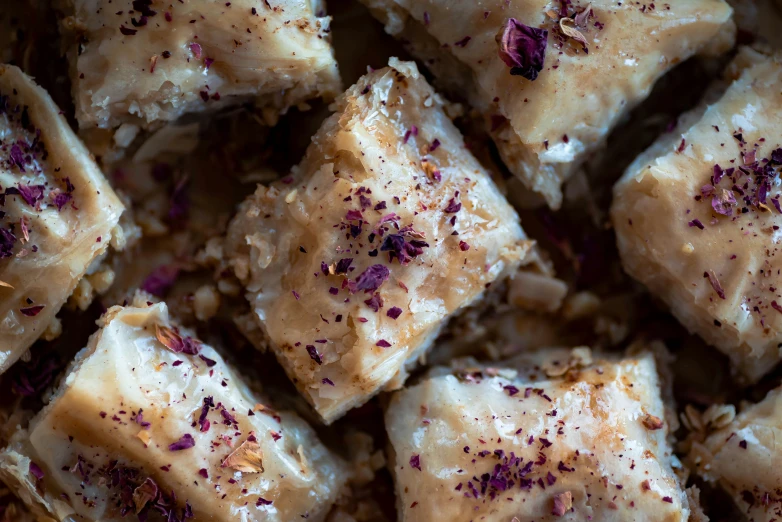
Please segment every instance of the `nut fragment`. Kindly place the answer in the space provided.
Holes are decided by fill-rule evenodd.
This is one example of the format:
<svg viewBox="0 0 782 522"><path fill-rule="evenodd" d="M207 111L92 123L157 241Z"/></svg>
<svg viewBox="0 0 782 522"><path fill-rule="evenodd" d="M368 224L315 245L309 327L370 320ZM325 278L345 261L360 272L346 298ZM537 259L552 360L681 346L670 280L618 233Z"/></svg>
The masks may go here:
<svg viewBox="0 0 782 522"><path fill-rule="evenodd" d="M142 429L137 433L136 437L140 439L144 445L148 447L151 440L151 436L148 431Z"/></svg>
<svg viewBox="0 0 782 522"><path fill-rule="evenodd" d="M588 45L587 41L585 37L579 30L575 28L575 23L573 19L567 18L561 18L559 21L559 27L563 34L572 39L580 43L586 47ZM573 24L572 26L569 24Z"/></svg>
<svg viewBox="0 0 782 522"><path fill-rule="evenodd" d="M552 514L556 516L563 516L572 509L572 493L569 491L567 491L562 493L555 495L553 499L554 505L553 504Z"/></svg>
<svg viewBox="0 0 782 522"><path fill-rule="evenodd" d="M229 467L237 471L244 473L263 473L264 469L262 463L262 452L258 443L254 441L246 440L222 462L221 467Z"/></svg>
<svg viewBox="0 0 782 522"><path fill-rule="evenodd" d="M701 419L712 429L720 429L732 423L736 415L736 411L735 406L728 404L715 404L710 406L707 410L703 412Z"/></svg>
<svg viewBox="0 0 782 522"><path fill-rule="evenodd" d="M133 491L132 497L136 510L136 514L140 513L148 503L154 501L158 496L159 489L156 483L151 478L147 478L144 482Z"/></svg>
<svg viewBox="0 0 782 522"><path fill-rule="evenodd" d="M215 316L219 310L220 302L220 295L216 287L212 285L203 285L196 290L193 297L193 304L195 316L198 320L205 321Z"/></svg>
<svg viewBox="0 0 782 522"><path fill-rule="evenodd" d="M645 427L650 430L658 430L663 428L664 423L659 417L649 414L648 414L643 418L642 422Z"/></svg>

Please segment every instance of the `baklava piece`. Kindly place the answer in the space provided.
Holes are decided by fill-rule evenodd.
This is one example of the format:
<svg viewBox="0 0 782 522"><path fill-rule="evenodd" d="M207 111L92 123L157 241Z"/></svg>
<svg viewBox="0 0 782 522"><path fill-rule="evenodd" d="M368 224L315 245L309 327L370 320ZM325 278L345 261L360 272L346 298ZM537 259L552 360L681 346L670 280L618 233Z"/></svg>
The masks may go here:
<svg viewBox="0 0 782 522"><path fill-rule="evenodd" d="M545 355L545 363L535 366L529 357L507 362L506 368L467 368L428 378L393 395L384 415L392 452L389 458L395 478L399 519L407 522L437 520L461 521L490 520L582 520L619 521L634 520L682 522L689 518L688 498L672 468L675 458L667 439L669 431L654 357L649 352L617 360L593 360L588 348L556 350Z"/></svg>
<svg viewBox="0 0 782 522"><path fill-rule="evenodd" d="M695 0L655 4L608 0L553 2L546 0L459 2L448 0L362 0L384 24L387 32L409 44L412 53L421 59L448 91L466 99L482 113L506 165L530 189L542 195L551 207L559 208L562 198L561 186L585 158L602 143L614 125L635 105L647 97L656 80L678 63L701 51L719 52L731 48L733 36L730 7L722 0Z"/></svg>
<svg viewBox="0 0 782 522"><path fill-rule="evenodd" d="M138 520L158 520L151 514L160 512L166 520L262 521L323 520L346 480L346 465L321 444L312 429L295 414L276 411L259 400L213 349L186 335L170 322L166 305L135 301L134 306L110 308L100 321L101 327L75 361L47 406L32 420L28 429L19 431L0 456L0 476L31 507L58 520L118 521L129 515Z"/></svg>
<svg viewBox="0 0 782 522"><path fill-rule="evenodd" d="M677 129L665 135L633 163L615 187L612 215L624 269L670 306L674 315L688 328L725 353L747 380L756 381L779 361L782 338L782 280L778 274L782 267L779 246L782 211L779 186L782 162L782 97L779 86L782 80L780 57L765 57L745 49L736 60L746 66L718 101L682 116Z"/></svg>
<svg viewBox="0 0 782 522"><path fill-rule="evenodd" d="M751 406L736 416L732 422L709 435L704 442L694 444L687 459L693 470L709 482L720 485L731 496L746 519L756 522L771 522L782 518L782 469L778 467L779 451L778 441L782 435L782 388L770 392L762 402Z"/></svg>
<svg viewBox="0 0 782 522"><path fill-rule="evenodd" d="M420 75L414 63L391 59L391 67L368 74L336 101L337 111L321 127L301 164L287 177L269 186L261 186L241 206L229 229L224 255L243 284L256 322L292 380L328 424L387 385L398 386L405 375L405 365L422 356L450 315L476 301L493 282L513 273L527 256L533 243L525 238L517 215L464 144L463 139L444 111L444 103Z"/></svg>
<svg viewBox="0 0 782 522"><path fill-rule="evenodd" d="M57 313L82 278L97 262L112 241L123 207L88 152L72 131L65 118L46 92L16 67L0 65L0 373L8 369L53 322Z"/></svg>
<svg viewBox="0 0 782 522"><path fill-rule="evenodd" d="M254 99L272 121L278 113L314 97L332 97L340 91L340 80L329 37L330 18L325 17L321 0L276 0L260 2L254 0L165 2L157 0L120 0L107 4L101 0L57 0L65 16L60 26L67 40L77 121L82 129L94 128L109 129L128 123L127 135L131 130L171 121L186 113L215 109Z"/></svg>

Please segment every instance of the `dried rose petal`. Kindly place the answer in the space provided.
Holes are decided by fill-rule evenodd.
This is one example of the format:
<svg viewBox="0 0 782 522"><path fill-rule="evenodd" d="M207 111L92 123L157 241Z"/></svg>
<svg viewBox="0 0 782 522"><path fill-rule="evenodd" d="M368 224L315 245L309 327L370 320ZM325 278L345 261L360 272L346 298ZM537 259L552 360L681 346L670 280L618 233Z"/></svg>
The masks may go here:
<svg viewBox="0 0 782 522"><path fill-rule="evenodd" d="M203 399L203 404L202 409L200 413L199 420L199 425L203 424L208 414L210 408L215 406L214 401L212 396L208 396ZM201 429L202 432L207 430Z"/></svg>
<svg viewBox="0 0 782 522"><path fill-rule="evenodd" d="M376 264L369 267L357 277L356 282L356 291L362 290L366 293L374 292L376 290L388 279L390 272L388 268L380 264Z"/></svg>
<svg viewBox="0 0 782 522"><path fill-rule="evenodd" d="M184 353L190 355L197 355L200 350L200 341L188 336L182 336L179 332L177 328L171 328L160 325L155 325L156 337L159 342L174 353Z"/></svg>
<svg viewBox="0 0 782 522"><path fill-rule="evenodd" d="M465 47L470 41L472 39L471 36L466 36L454 43L454 46L459 47Z"/></svg>
<svg viewBox="0 0 782 522"><path fill-rule="evenodd" d="M143 420L143 411L144 410L140 409L133 420L144 429L147 430L151 425L151 423Z"/></svg>
<svg viewBox="0 0 782 522"><path fill-rule="evenodd" d="M0 228L0 259L9 257L13 256L13 251L15 244L17 238L11 231L4 228Z"/></svg>
<svg viewBox="0 0 782 522"><path fill-rule="evenodd" d="M36 463L31 461L29 465L29 472L38 480L42 480L45 476L43 471Z"/></svg>
<svg viewBox="0 0 782 522"><path fill-rule="evenodd" d="M360 210L349 210L346 214L345 219L348 221L358 221L363 220L363 216Z"/></svg>
<svg viewBox="0 0 782 522"><path fill-rule="evenodd" d="M456 213L460 211L462 207L462 206L461 202L457 202L455 198L451 198L448 203L448 204L444 210L445 213Z"/></svg>
<svg viewBox="0 0 782 522"><path fill-rule="evenodd" d="M509 18L499 35L497 35L498 53L500 58L510 69L511 75L519 75L534 82L544 65L548 34L547 30L528 26L513 18Z"/></svg>
<svg viewBox="0 0 782 522"><path fill-rule="evenodd" d="M58 211L61 211L66 204L72 200L72 195L67 193L59 192L52 197L52 201L54 205L58 207Z"/></svg>
<svg viewBox="0 0 782 522"><path fill-rule="evenodd" d="M155 481L148 477L144 482L133 491L133 500L136 510L136 514L140 513L149 502L153 502L158 498L159 489Z"/></svg>
<svg viewBox="0 0 782 522"><path fill-rule="evenodd" d="M411 456L409 463L411 467L420 470L418 471L422 471L422 470L420 462L420 455L415 454Z"/></svg>
<svg viewBox="0 0 782 522"><path fill-rule="evenodd" d="M713 181L714 185L720 184L719 183L725 173L725 171L717 164L715 164L713 168Z"/></svg>
<svg viewBox="0 0 782 522"><path fill-rule="evenodd" d="M199 354L199 358L205 362L207 366L211 368L212 367L216 365L217 363L216 361L209 358L208 358L202 354Z"/></svg>
<svg viewBox="0 0 782 522"><path fill-rule="evenodd" d="M177 441L169 445L169 451L179 451L191 448L195 446L195 441L191 434L185 434Z"/></svg>
<svg viewBox="0 0 782 522"><path fill-rule="evenodd" d="M223 460L221 467L229 467L237 471L244 473L264 473L264 468L262 459L263 455L260 447L257 442L249 440L245 440L241 445Z"/></svg>
<svg viewBox="0 0 782 522"><path fill-rule="evenodd" d="M38 315L45 307L45 305L37 305L33 306L20 309L20 312L24 315L30 317L34 317Z"/></svg>
<svg viewBox="0 0 782 522"><path fill-rule="evenodd" d="M333 272L335 274L346 274L350 268L353 262L353 258L343 258L337 262Z"/></svg>
<svg viewBox="0 0 782 522"><path fill-rule="evenodd" d="M383 307L383 300L379 293L376 292L372 297L364 301L365 304L376 313Z"/></svg>
<svg viewBox="0 0 782 522"><path fill-rule="evenodd" d="M395 258L399 260L400 264L407 265L410 261L423 253L423 248L429 247L428 243L419 239L408 239L408 237L416 237L415 231L411 230L404 230L399 234L390 234L385 238L380 250L385 252L389 252L389 262L393 262Z"/></svg>
<svg viewBox="0 0 782 522"><path fill-rule="evenodd" d="M703 277L708 278L710 283L714 290L718 295L722 299L726 299L725 293L716 275L712 270L708 270L708 271L704 273Z"/></svg>
<svg viewBox="0 0 782 522"><path fill-rule="evenodd" d="M137 11L143 16L147 17L151 17L156 16L157 12L151 9L152 0L133 0L132 4L133 10Z"/></svg>
<svg viewBox="0 0 782 522"><path fill-rule="evenodd" d="M515 386L511 385L507 385L502 388L509 394L507 395L511 396L511 397L519 393L520 390Z"/></svg>
<svg viewBox="0 0 782 522"><path fill-rule="evenodd" d="M37 202L42 201L45 187L42 185L24 185L20 184L18 187L18 191L19 193L27 204L33 207L35 206Z"/></svg>
<svg viewBox="0 0 782 522"><path fill-rule="evenodd" d="M24 166L26 162L24 156L20 147L16 144L11 146L9 158L12 165L16 165L22 173L26 172Z"/></svg>
<svg viewBox="0 0 782 522"><path fill-rule="evenodd" d="M141 289L149 293L158 297L164 297L173 284L179 273L179 268L174 265L162 265L155 269L146 277L141 286Z"/></svg>
<svg viewBox="0 0 782 522"><path fill-rule="evenodd" d="M729 217L733 212L732 205L736 205L736 199L731 190L724 189L720 188L715 194L712 199L712 208L718 213Z"/></svg>
<svg viewBox="0 0 782 522"><path fill-rule="evenodd" d="M54 356L50 355L48 356L40 357L28 363L18 363L15 367L15 371L11 376L11 388L13 392L19 395L30 397L38 396L42 392L50 385L54 377L61 369L61 365L59 359Z"/></svg>
<svg viewBox="0 0 782 522"><path fill-rule="evenodd" d="M308 353L311 359L317 363L319 365L323 364L322 363L322 357L320 353L319 353L314 345L306 345L306 350Z"/></svg>
<svg viewBox="0 0 782 522"><path fill-rule="evenodd" d="M704 230L704 226L700 220L696 218L689 222L688 223L689 227L696 227L700 229L700 230Z"/></svg>

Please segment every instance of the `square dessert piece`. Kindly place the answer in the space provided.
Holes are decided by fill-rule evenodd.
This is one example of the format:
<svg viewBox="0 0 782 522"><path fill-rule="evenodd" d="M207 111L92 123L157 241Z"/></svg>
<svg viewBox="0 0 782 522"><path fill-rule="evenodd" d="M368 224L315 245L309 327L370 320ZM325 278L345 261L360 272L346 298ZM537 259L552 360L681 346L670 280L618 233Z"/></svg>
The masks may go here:
<svg viewBox="0 0 782 522"><path fill-rule="evenodd" d="M777 522L782 516L782 499L779 494L782 489L782 470L779 466L779 450L778 441L782 435L782 389L778 388L770 392L764 400L747 408L730 422L713 431L702 443L694 443L687 458L688 463L692 469L707 481L720 486L732 497L741 512L745 514L747 520L758 522ZM729 415L736 412L730 407L723 410L722 418L730 420Z"/></svg>
<svg viewBox="0 0 782 522"><path fill-rule="evenodd" d="M16 67L0 65L0 373L8 369L46 329L87 270L108 248L123 207L92 158L72 131L63 115L47 93Z"/></svg>
<svg viewBox="0 0 782 522"><path fill-rule="evenodd" d="M158 0L115 0L109 4L101 0L56 0L65 16L60 27L67 42L77 120L81 128L113 128L125 123L146 127L171 121L186 113L215 109L255 99L272 120L281 111L315 97L332 97L340 91L340 80L329 37L330 18L325 17L321 0L273 0L265 2L238 0L227 2L196 0L165 2Z"/></svg>
<svg viewBox="0 0 782 522"><path fill-rule="evenodd" d="M255 194L244 202L229 228L224 254L244 286L255 319L292 380L328 424L368 399L393 379L397 387L405 377L404 368L424 353L450 315L478 300L491 283L515 271L533 246L520 227L518 216L465 145L463 139L444 111L444 102L425 81L413 63L392 59L390 67L366 75L336 101L337 112L325 121L294 174L270 186L259 186Z"/></svg>
<svg viewBox="0 0 782 522"><path fill-rule="evenodd" d="M448 91L467 100L482 113L506 165L530 189L542 195L551 207L558 208L562 200L561 186L590 152L600 146L614 125L635 105L647 97L656 80L678 63L707 47L713 52L730 49L733 37L730 6L723 0L693 0L652 4L612 0L575 1L521 0L454 1L450 0L362 0L385 25L387 32L409 44L412 53L421 59Z"/></svg>
<svg viewBox="0 0 782 522"><path fill-rule="evenodd" d="M110 308L99 322L101 327L75 361L47 406L31 421L28 429L18 432L0 456L0 477L32 508L57 520L120 521L127 515L137 515L139 520L157 520L152 514L160 512L165 520L263 521L324 520L347 477L345 464L321 444L312 429L294 413L279 413L261 402L213 349L186 335L170 323L166 304L148 304L138 297L133 306Z"/></svg>
<svg viewBox="0 0 782 522"><path fill-rule="evenodd" d="M624 269L667 303L682 324L728 355L742 375L754 382L779 362L782 337L782 260L779 249L782 210L779 187L782 164L782 64L779 57L770 58L745 50L733 65L743 67L736 80L715 104L703 106L682 117L676 130L665 135L633 163L615 187L612 216Z"/></svg>
<svg viewBox="0 0 782 522"><path fill-rule="evenodd" d="M468 368L431 377L394 394L385 413L386 425L392 449L391 464L395 478L399 519L407 522L441 520L457 521L500 520L546 521L573 520L687 522L690 511L688 498L672 468L673 456L667 437L670 433L664 419L664 405L653 355L646 353L619 360L592 361L588 348L549 351L538 365L528 357L507 363L504 368Z"/></svg>

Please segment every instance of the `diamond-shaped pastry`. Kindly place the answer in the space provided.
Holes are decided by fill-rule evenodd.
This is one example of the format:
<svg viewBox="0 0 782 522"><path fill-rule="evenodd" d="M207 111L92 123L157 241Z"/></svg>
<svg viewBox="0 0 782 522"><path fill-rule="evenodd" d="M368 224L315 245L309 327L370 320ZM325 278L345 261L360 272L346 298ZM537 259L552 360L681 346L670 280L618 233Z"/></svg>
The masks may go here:
<svg viewBox="0 0 782 522"><path fill-rule="evenodd" d="M444 101L430 88L413 63L391 60L391 66L365 76L336 101L337 111L321 126L303 160L289 176L269 186L262 186L242 204L229 229L225 255L244 286L254 319L296 386L328 423L365 401L385 386L398 386L405 376L405 367L423 355L449 317L479 299L491 284L516 271L533 244L525 237L516 214L465 145L463 138L444 111Z"/></svg>

